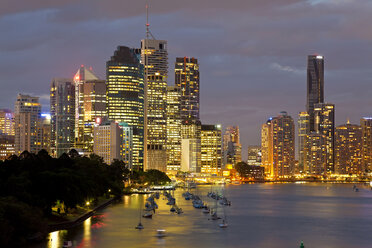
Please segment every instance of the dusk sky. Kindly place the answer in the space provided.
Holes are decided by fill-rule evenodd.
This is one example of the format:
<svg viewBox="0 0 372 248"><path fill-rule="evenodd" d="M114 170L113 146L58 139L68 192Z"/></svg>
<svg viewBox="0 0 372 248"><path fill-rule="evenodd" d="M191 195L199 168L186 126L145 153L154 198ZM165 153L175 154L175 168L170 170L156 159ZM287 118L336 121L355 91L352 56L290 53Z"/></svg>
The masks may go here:
<svg viewBox="0 0 372 248"><path fill-rule="evenodd" d="M0 0L0 108L13 108L17 93L26 93L41 97L44 111L48 111L50 83L53 77L72 77L81 64L91 66L98 76L105 79L105 64L118 45L140 47L140 41L145 35L145 3L150 2L150 29L155 38L168 41L169 63L169 86L174 84L174 67L175 57L195 57L200 61L201 119L204 124L240 125L244 155L248 144L260 144L260 127L270 116L274 116L281 111L287 111L296 121L298 112L305 110L306 98L306 72L307 54L325 55L325 101L336 104L336 115L337 125L346 123L347 118L356 125L362 116L372 116L372 0L231 0L227 1L211 0L155 0L151 1L135 0L87 0L83 1L21 0Z"/></svg>

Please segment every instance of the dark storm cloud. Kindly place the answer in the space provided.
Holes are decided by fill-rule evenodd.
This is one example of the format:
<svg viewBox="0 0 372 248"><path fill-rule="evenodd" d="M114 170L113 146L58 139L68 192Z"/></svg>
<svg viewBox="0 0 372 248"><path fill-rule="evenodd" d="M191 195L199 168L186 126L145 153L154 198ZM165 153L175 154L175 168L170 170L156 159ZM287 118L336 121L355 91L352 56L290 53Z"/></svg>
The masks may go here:
<svg viewBox="0 0 372 248"><path fill-rule="evenodd" d="M156 38L168 40L170 71L168 84L173 84L173 65L176 56L193 56L199 59L201 74L201 115L204 123L234 124L240 126L243 145L259 143L261 125L267 118L285 110L296 119L297 112L305 110L306 90L306 55L315 53L324 54L326 61L326 101L336 103L336 115L339 125L348 119L357 124L361 116L371 115L372 48L371 1L365 0L239 0L223 1L191 0L187 1L149 0L151 30ZM0 9L0 82L3 87L0 93L0 107L12 108L17 92L24 92L41 96L44 109L48 109L47 97L52 77L72 77L81 63L92 67L99 76L105 78L105 63L119 44L138 48L140 39L144 37L145 12L143 0L129 1L117 0L53 1L49 0L17 1L3 0Z"/></svg>

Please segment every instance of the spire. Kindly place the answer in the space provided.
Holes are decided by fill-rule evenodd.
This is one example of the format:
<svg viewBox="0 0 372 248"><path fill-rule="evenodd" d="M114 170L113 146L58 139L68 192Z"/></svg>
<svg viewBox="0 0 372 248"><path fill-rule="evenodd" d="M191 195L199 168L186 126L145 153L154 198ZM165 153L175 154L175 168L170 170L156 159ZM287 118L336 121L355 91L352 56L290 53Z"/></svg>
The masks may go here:
<svg viewBox="0 0 372 248"><path fill-rule="evenodd" d="M146 39L149 39L151 35L151 38L155 40L155 38L150 31L149 27L150 25L148 19L149 19L148 16L148 12L149 6L150 5L146 4Z"/></svg>

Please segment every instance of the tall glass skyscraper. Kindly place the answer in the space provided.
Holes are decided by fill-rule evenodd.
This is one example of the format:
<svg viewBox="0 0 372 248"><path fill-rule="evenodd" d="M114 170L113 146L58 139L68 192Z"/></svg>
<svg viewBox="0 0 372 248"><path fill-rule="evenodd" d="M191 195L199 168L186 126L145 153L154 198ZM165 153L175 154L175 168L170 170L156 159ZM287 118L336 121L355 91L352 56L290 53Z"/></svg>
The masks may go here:
<svg viewBox="0 0 372 248"><path fill-rule="evenodd" d="M167 135L166 126L167 125L166 110L167 79L168 73L168 62L167 41L163 40L147 39L141 40L141 60L145 67L145 97L146 101L145 105L146 127L146 152L147 156L146 160L145 169L157 169L162 171L166 171L167 158L166 153L166 139Z"/></svg>
<svg viewBox="0 0 372 248"><path fill-rule="evenodd" d="M307 65L307 102L306 106L308 115L309 113L310 127L310 132L315 131L314 122L314 105L318 103L324 103L324 57L317 55L309 55Z"/></svg>
<svg viewBox="0 0 372 248"><path fill-rule="evenodd" d="M144 76L144 67L140 62L135 49L131 49L125 46L119 46L110 60L106 62L107 102L107 111L109 119L121 123L125 123L133 129L132 165L135 170L144 170L144 103L145 99Z"/></svg>
<svg viewBox="0 0 372 248"><path fill-rule="evenodd" d="M200 106L200 88L199 67L197 59L184 57L185 58L176 58L175 69L175 83L181 90L181 116L182 120L192 119L199 120L200 118L199 112Z"/></svg>
<svg viewBox="0 0 372 248"><path fill-rule="evenodd" d="M298 156L299 162L298 171L295 172L304 172L304 162L305 164L304 157L304 150L306 134L307 136L310 132L309 114L306 112L300 112L298 118Z"/></svg>
<svg viewBox="0 0 372 248"><path fill-rule="evenodd" d="M58 157L67 152L74 146L75 136L75 86L72 79L54 78L51 83L50 96L51 125L51 149L52 155Z"/></svg>
<svg viewBox="0 0 372 248"><path fill-rule="evenodd" d="M181 106L181 93L179 87L173 86L168 86L167 95L167 171L175 171L180 170L181 166L181 118L180 114Z"/></svg>

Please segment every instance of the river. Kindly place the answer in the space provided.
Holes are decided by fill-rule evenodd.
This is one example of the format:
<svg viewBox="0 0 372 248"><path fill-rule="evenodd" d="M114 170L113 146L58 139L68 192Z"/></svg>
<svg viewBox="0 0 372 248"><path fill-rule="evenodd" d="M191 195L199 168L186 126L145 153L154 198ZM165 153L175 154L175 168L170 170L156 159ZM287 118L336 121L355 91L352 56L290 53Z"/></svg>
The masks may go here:
<svg viewBox="0 0 372 248"><path fill-rule="evenodd" d="M179 215L170 212L163 195L157 202L159 207L152 219L143 219L144 230L137 230L133 228L139 223L139 211L141 204L148 196L144 195L132 195L124 196L122 201L110 206L88 219L80 225L72 229L54 232L49 235L50 240L36 247L43 247L54 248L61 247L64 240L72 240L75 247L83 248L100 247L104 248L169 247L185 248L200 247L235 247L270 248L298 248L303 240L306 248L335 248L372 247L372 191L367 186L359 185L359 192L354 192L351 184L327 184L317 183L295 184L253 184L218 186L213 186L213 191L223 192L233 204L224 208L219 204L219 212L221 217L225 212L229 226L225 229L219 228L218 221L209 220L209 214L203 214L201 210L193 208L191 201L187 201L182 197L183 189L174 191L178 206L182 208L185 213ZM211 190L211 186L199 186L191 191L200 195L212 206L216 205L212 200L206 197L206 193ZM159 239L155 237L156 229L166 229L167 237Z"/></svg>

